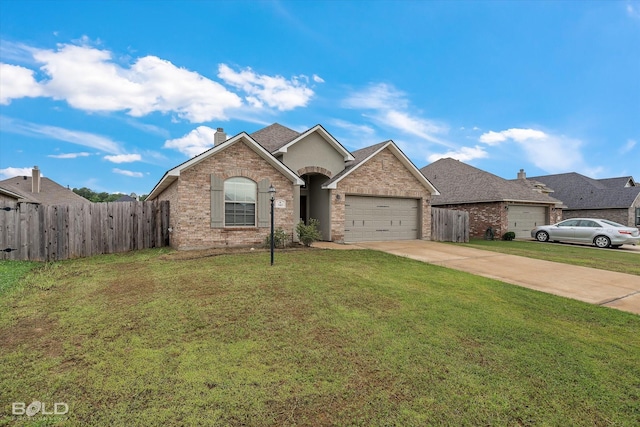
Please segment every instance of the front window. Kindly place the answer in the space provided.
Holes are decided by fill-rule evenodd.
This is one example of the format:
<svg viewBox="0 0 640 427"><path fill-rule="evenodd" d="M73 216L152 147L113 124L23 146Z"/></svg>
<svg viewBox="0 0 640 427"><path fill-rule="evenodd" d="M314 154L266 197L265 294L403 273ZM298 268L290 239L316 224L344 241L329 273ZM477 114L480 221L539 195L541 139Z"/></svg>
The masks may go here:
<svg viewBox="0 0 640 427"><path fill-rule="evenodd" d="M636 226L640 226L640 208L636 208L635 223Z"/></svg>
<svg viewBox="0 0 640 427"><path fill-rule="evenodd" d="M236 226L255 226L256 222L256 202L257 186L255 182L249 179L240 177L234 177L226 180L224 184L225 206L225 226L233 227Z"/></svg>

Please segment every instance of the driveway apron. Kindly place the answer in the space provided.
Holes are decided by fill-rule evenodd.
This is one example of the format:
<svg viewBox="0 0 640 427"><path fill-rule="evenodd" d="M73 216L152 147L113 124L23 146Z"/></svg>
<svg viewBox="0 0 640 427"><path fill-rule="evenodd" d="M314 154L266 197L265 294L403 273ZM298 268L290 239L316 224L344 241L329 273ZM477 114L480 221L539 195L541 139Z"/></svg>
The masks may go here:
<svg viewBox="0 0 640 427"><path fill-rule="evenodd" d="M377 250L494 279L548 293L634 313L640 315L640 276L595 269L505 254L450 244L419 240L407 240L409 241L367 242L349 245L367 249Z"/></svg>

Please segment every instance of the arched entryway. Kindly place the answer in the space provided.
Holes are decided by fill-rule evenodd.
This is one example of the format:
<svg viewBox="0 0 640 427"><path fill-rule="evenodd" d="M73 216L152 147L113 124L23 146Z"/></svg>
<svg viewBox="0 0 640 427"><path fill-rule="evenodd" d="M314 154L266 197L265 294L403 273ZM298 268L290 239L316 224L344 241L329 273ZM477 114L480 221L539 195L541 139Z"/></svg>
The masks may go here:
<svg viewBox="0 0 640 427"><path fill-rule="evenodd" d="M305 181L305 185L300 189L300 219L307 225L310 218L314 218L318 220L319 224L319 230L322 235L322 239L327 241L331 240L331 218L330 199L331 191L326 189L322 189L322 186L330 177L322 173L316 172L301 174L301 178Z"/></svg>

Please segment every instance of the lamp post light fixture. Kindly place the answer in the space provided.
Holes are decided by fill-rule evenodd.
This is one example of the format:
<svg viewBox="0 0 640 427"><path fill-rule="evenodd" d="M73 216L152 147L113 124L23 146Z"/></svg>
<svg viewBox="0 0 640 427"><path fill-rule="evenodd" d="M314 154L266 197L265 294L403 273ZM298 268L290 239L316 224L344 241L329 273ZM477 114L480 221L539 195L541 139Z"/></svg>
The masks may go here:
<svg viewBox="0 0 640 427"><path fill-rule="evenodd" d="M274 202L276 190L271 184L268 190L270 197L270 203L271 201L270 214L271 225L270 234L270 265L274 265L274 249L275 245L274 236Z"/></svg>

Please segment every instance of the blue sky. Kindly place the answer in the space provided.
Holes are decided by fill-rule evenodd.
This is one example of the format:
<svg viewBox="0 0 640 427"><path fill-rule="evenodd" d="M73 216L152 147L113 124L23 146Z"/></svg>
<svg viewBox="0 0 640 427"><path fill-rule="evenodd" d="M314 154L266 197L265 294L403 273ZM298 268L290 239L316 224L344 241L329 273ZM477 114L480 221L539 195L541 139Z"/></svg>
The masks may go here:
<svg viewBox="0 0 640 427"><path fill-rule="evenodd" d="M96 191L147 194L169 169L212 146L214 130L222 126L229 135L255 131L274 122L301 131L320 123L347 148L353 150L392 138L419 168L441 157L452 157L511 180L521 167L530 176L576 171L596 178L631 176L640 181L640 1L87 1L0 1L0 10L0 179L28 173L35 164L50 178L65 186L90 188Z"/></svg>

